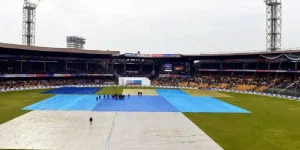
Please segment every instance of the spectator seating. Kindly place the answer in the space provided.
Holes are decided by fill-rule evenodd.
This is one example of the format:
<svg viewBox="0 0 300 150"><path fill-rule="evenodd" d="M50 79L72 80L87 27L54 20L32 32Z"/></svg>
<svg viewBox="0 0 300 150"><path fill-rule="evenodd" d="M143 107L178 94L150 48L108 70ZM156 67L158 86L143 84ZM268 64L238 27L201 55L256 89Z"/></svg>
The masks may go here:
<svg viewBox="0 0 300 150"><path fill-rule="evenodd" d="M188 78L179 77L175 78L167 77L160 77L154 80L153 80L152 84L154 85L175 86L183 86L196 87L204 89L208 88L231 89L236 90L253 91L262 92L273 86L280 88L282 88L293 87L295 83L291 80L286 77L280 77L275 80L274 81L275 77L265 76L261 76L249 75L245 76L231 75L222 75L224 76L216 75L206 75L202 76L197 74L192 77Z"/></svg>

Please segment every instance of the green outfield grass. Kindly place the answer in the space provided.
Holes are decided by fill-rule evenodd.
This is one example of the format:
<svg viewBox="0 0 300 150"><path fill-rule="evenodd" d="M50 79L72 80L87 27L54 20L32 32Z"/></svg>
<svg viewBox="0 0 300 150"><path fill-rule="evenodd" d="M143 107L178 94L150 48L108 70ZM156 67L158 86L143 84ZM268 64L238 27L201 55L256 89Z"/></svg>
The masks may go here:
<svg viewBox="0 0 300 150"><path fill-rule="evenodd" d="M251 114L231 114L209 113L184 113L191 120L222 147L226 150L228 149L245 150L296 150L300 149L300 102L269 97L236 93L217 93L198 90L193 91L186 91L186 92L196 96L196 95L215 94L219 99L252 112ZM24 107L52 96L48 94L39 94L47 90L33 90L29 91L20 91L0 93L0 124L26 113L30 111L20 110ZM124 88L129 89L135 87L119 87L113 88L107 87L96 93L99 94L121 94Z"/></svg>
<svg viewBox="0 0 300 150"><path fill-rule="evenodd" d="M236 93L223 93L232 97L222 98L217 98L250 111L253 113L249 114L216 114L194 113L184 113L191 120L222 147L226 150L228 149L245 150L300 150L300 102L297 101L287 100L277 98L253 95L240 94Z"/></svg>
<svg viewBox="0 0 300 150"><path fill-rule="evenodd" d="M208 96L217 98L222 97L231 97L225 93L223 93L215 91L207 91L203 90L187 89L183 89L185 90L181 90L188 94L192 96Z"/></svg>
<svg viewBox="0 0 300 150"><path fill-rule="evenodd" d="M123 88L119 87L114 87L116 88L110 87L104 87L106 88L101 88L103 89L95 93L100 95L105 94L122 94L123 90Z"/></svg>
<svg viewBox="0 0 300 150"><path fill-rule="evenodd" d="M118 87L112 88L114 87L109 87L101 88L103 89L99 91L94 94L100 94L98 95L105 94L122 94L124 88L125 89L155 89L152 87L128 87L120 86L122 87ZM166 89L175 89L173 88L163 88Z"/></svg>
<svg viewBox="0 0 300 150"><path fill-rule="evenodd" d="M27 90L25 91L20 91L8 92L0 93L0 124L1 124L12 119L24 114L30 111L28 111L20 110L23 108L27 106L35 103L39 101L50 97L54 95L48 94L41 94L41 92L47 91L45 90Z"/></svg>

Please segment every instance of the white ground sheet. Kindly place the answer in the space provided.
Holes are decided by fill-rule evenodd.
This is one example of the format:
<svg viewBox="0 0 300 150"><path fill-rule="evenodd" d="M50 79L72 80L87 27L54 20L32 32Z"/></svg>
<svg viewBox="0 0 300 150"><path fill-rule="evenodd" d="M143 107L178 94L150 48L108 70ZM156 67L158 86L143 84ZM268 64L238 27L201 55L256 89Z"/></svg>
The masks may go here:
<svg viewBox="0 0 300 150"><path fill-rule="evenodd" d="M0 148L21 149L58 149L113 150L125 149L154 150L199 150L203 149L208 150L221 150L222 148L218 145L200 129L182 114L178 112L174 113L144 112L103 112L81 111L33 111L0 125ZM93 125L90 126L88 119L93 116Z"/></svg>

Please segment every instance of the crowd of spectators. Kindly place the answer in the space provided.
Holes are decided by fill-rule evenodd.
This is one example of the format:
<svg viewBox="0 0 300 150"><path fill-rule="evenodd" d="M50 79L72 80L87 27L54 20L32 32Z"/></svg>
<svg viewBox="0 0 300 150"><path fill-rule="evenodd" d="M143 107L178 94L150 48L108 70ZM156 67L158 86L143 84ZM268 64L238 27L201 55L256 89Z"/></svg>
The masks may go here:
<svg viewBox="0 0 300 150"><path fill-rule="evenodd" d="M193 80L192 78L184 77L175 77L177 78L171 77L160 77L155 80L153 82L154 85L172 86L179 86L179 83L182 82L189 82Z"/></svg>
<svg viewBox="0 0 300 150"><path fill-rule="evenodd" d="M19 88L31 87L38 86L54 86L73 85L92 85L107 84L111 84L115 82L111 79L113 78L74 78L70 79L62 78L52 78L50 79L29 79L9 80L0 80L0 89Z"/></svg>
<svg viewBox="0 0 300 150"><path fill-rule="evenodd" d="M239 85L246 85L250 86L253 85L256 87L265 86L271 84L272 79L270 78L272 77L260 77L250 76L246 76L236 75L238 76L232 75L228 76L224 76L218 75L220 76L204 76L199 78L193 78L193 82L195 82L199 84L201 83L203 84L207 84L210 86L219 86L222 84L227 84L226 88L229 89L231 89L238 86ZM255 90L255 87L254 89L251 90Z"/></svg>
<svg viewBox="0 0 300 150"><path fill-rule="evenodd" d="M111 72L105 68L104 68L99 65L94 65L96 64L90 65L90 67L70 64L67 68L62 65L61 66L57 64L55 65L48 65L45 69L43 66L39 66L33 63L32 64L26 64L28 65L22 67L22 70L21 67L18 65L11 65L13 64L8 65L6 64L0 63L0 75L9 74L111 74Z"/></svg>
<svg viewBox="0 0 300 150"><path fill-rule="evenodd" d="M45 71L36 69L31 69L33 70L23 70L25 71L17 70L0 70L0 74L4 75L7 74L111 74L111 72L107 70L103 69L96 69L82 70L76 69L60 70Z"/></svg>
<svg viewBox="0 0 300 150"><path fill-rule="evenodd" d="M274 78L266 76L256 76L252 75L252 76L231 75L205 75L203 76L199 75L195 75L189 78L185 77L160 77L153 81L153 84L168 86L180 86L179 83L182 83L188 86L194 86L202 84L203 85L208 85L205 87L217 87L222 85L223 84L227 85L223 87L221 88L232 89L242 85L252 86L255 87L249 90L254 90L258 87L271 85L274 80ZM190 83L196 83L192 85Z"/></svg>
<svg viewBox="0 0 300 150"><path fill-rule="evenodd" d="M211 73L209 74L199 75L199 74L189 77L160 77L154 80L153 80L152 84L156 85L171 86L185 86L203 88L216 88L231 89L238 90L257 91L261 92L274 91L273 93L277 94L286 91L291 91L293 92L298 91L300 97L300 78L295 78L294 74L278 74L280 75L272 74L273 75L265 74L247 75L229 74Z"/></svg>
<svg viewBox="0 0 300 150"><path fill-rule="evenodd" d="M277 82L276 82L271 86L272 88L285 89L290 87L294 87L298 84L295 83L299 82L299 79L297 79L290 77L280 77Z"/></svg>

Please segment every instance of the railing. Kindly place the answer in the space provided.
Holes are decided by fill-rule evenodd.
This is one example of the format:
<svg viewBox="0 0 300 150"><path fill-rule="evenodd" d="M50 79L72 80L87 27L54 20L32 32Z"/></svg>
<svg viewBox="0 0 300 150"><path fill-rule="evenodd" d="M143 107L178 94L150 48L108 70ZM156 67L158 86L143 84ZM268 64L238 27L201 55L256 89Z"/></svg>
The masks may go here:
<svg viewBox="0 0 300 150"><path fill-rule="evenodd" d="M97 77L95 76L99 77L103 77L105 76L110 77L114 75L112 74L0 74L0 78L15 78L17 77L24 78L41 77L91 77L89 76Z"/></svg>
<svg viewBox="0 0 300 150"><path fill-rule="evenodd" d="M25 90L44 89L58 88L65 87L146 87L159 88L163 88L180 89L190 89L197 90L198 88L193 87L189 87L171 86L158 86L152 85L148 86L130 85L126 86L116 85L67 85L63 86L63 85L61 86L40 86L21 88L15 88L5 89L1 89L0 92L4 92L15 91ZM257 95L273 97L282 98L288 99L300 101L300 97L284 95L267 93L262 92L248 91L233 90L227 89L209 88L204 90L209 90L227 92L241 93L248 94Z"/></svg>
<svg viewBox="0 0 300 150"><path fill-rule="evenodd" d="M279 94L285 91L289 88L295 85L297 83L294 82L290 84L284 89L283 89L279 92L277 93Z"/></svg>
<svg viewBox="0 0 300 150"><path fill-rule="evenodd" d="M238 90L222 89L218 89L212 88L210 89L206 89L209 90L217 91L230 92L238 93L251 94L256 95L267 96L281 98L289 99L294 100L298 100L296 101L300 100L300 97L286 95L276 94L266 93L262 92L250 91L242 91Z"/></svg>
<svg viewBox="0 0 300 150"><path fill-rule="evenodd" d="M161 88L168 88L179 89L177 88L186 89L199 89L197 88L191 87L187 87L171 86L154 86L152 85L148 86L132 85L122 86L124 85L104 85L98 84L100 85L96 84L98 85L68 85L52 86L36 86L21 88L14 88L4 89L0 89L0 92L16 91L25 90L43 89L59 88L64 87L144 87Z"/></svg>

